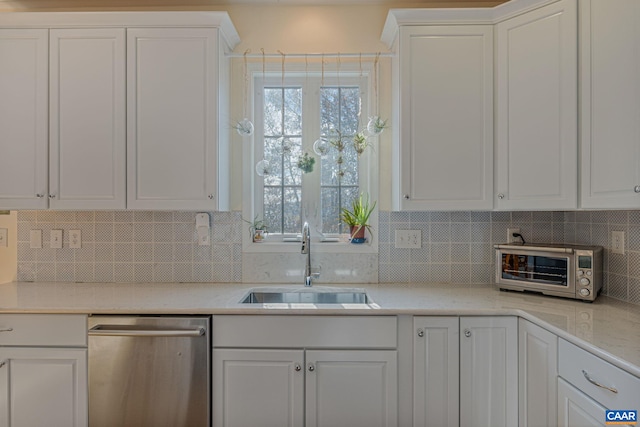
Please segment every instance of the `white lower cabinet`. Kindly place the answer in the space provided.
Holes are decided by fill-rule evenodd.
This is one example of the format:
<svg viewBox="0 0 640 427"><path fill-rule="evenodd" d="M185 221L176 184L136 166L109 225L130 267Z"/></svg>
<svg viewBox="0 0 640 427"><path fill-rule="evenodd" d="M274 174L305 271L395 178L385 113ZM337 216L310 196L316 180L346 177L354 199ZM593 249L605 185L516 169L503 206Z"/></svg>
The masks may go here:
<svg viewBox="0 0 640 427"><path fill-rule="evenodd" d="M518 322L519 370L519 427L550 427L557 424L557 393L558 339L556 335L520 317Z"/></svg>
<svg viewBox="0 0 640 427"><path fill-rule="evenodd" d="M460 317L460 426L510 427L518 425L518 392L517 317L508 316L500 317Z"/></svg>
<svg viewBox="0 0 640 427"><path fill-rule="evenodd" d="M455 427L459 425L459 317L414 317L413 325L414 329L413 371L414 375L413 390L413 427Z"/></svg>
<svg viewBox="0 0 640 427"><path fill-rule="evenodd" d="M88 427L87 359L86 315L58 315L2 314L0 318L0 427Z"/></svg>
<svg viewBox="0 0 640 427"><path fill-rule="evenodd" d="M254 316L214 316L212 321L213 365L212 413L214 427L268 426L279 427L396 427L398 423L398 395L396 318L392 316L353 317L335 316L263 316L258 319Z"/></svg>
<svg viewBox="0 0 640 427"><path fill-rule="evenodd" d="M573 386L560 378L558 378L558 427L605 427L605 413L606 409Z"/></svg>

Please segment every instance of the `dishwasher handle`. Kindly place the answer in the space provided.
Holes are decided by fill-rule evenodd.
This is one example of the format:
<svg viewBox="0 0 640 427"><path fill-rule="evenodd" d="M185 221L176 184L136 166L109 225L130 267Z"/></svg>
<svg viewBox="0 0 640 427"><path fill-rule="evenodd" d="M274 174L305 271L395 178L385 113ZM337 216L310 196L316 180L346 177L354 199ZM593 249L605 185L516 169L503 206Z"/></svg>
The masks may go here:
<svg viewBox="0 0 640 427"><path fill-rule="evenodd" d="M197 337L205 335L206 329L202 327L198 327L190 329L149 329L126 325L103 325L99 324L88 330L88 336L112 336L135 337Z"/></svg>

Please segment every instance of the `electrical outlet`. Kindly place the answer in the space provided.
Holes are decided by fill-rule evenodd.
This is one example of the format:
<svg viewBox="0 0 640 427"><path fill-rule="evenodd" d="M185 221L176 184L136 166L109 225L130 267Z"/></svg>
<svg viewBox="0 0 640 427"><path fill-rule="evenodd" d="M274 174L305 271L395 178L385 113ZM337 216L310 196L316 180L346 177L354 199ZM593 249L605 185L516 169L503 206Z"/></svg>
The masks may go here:
<svg viewBox="0 0 640 427"><path fill-rule="evenodd" d="M0 228L0 247L7 247L8 245L8 229L6 228Z"/></svg>
<svg viewBox="0 0 640 427"><path fill-rule="evenodd" d="M30 230L30 248L34 249L38 249L42 248L42 230Z"/></svg>
<svg viewBox="0 0 640 427"><path fill-rule="evenodd" d="M624 252L625 244L625 235L624 231L612 231L611 235L612 249L611 247L612 253L620 254L624 255L625 251Z"/></svg>
<svg viewBox="0 0 640 427"><path fill-rule="evenodd" d="M508 228L507 231L507 243L521 243L521 239L517 237L513 237L514 232L515 233L521 233L520 228Z"/></svg>
<svg viewBox="0 0 640 427"><path fill-rule="evenodd" d="M81 237L81 230L70 230L69 233L69 247L73 249L80 249L82 240Z"/></svg>
<svg viewBox="0 0 640 427"><path fill-rule="evenodd" d="M63 247L63 240L62 236L63 234L62 230L51 230L50 233L50 248L57 249L59 249Z"/></svg>
<svg viewBox="0 0 640 427"><path fill-rule="evenodd" d="M421 230L395 230L395 248L421 248Z"/></svg>

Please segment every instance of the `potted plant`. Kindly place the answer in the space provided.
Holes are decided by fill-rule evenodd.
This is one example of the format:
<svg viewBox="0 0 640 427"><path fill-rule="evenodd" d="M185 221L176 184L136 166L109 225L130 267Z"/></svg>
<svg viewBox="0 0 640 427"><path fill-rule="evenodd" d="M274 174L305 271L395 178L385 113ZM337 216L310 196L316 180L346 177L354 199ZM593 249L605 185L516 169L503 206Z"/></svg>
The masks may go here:
<svg viewBox="0 0 640 427"><path fill-rule="evenodd" d="M259 243L263 241L268 233L266 224L263 220L259 220L257 214L252 221L244 219L242 220L250 224L249 229L251 237L253 242Z"/></svg>
<svg viewBox="0 0 640 427"><path fill-rule="evenodd" d="M353 201L350 208L342 208L341 217L342 221L350 227L350 239L352 243L363 243L366 241L365 234L365 230L371 231L368 221L376 205L376 202L370 203L369 196L365 193L361 193L360 196Z"/></svg>

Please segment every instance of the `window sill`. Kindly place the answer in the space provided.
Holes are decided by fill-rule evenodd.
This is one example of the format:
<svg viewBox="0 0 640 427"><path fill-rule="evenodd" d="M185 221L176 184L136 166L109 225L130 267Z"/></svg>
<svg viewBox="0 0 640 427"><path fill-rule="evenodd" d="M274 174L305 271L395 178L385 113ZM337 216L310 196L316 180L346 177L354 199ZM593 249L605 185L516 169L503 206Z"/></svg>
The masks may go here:
<svg viewBox="0 0 640 427"><path fill-rule="evenodd" d="M332 253L373 254L378 253L378 247L377 240L371 243L355 244L343 240L336 242L321 241L312 239L311 247L312 253ZM248 239L243 242L243 253L300 253L301 249L301 241L288 241L286 242L273 240L256 243Z"/></svg>

